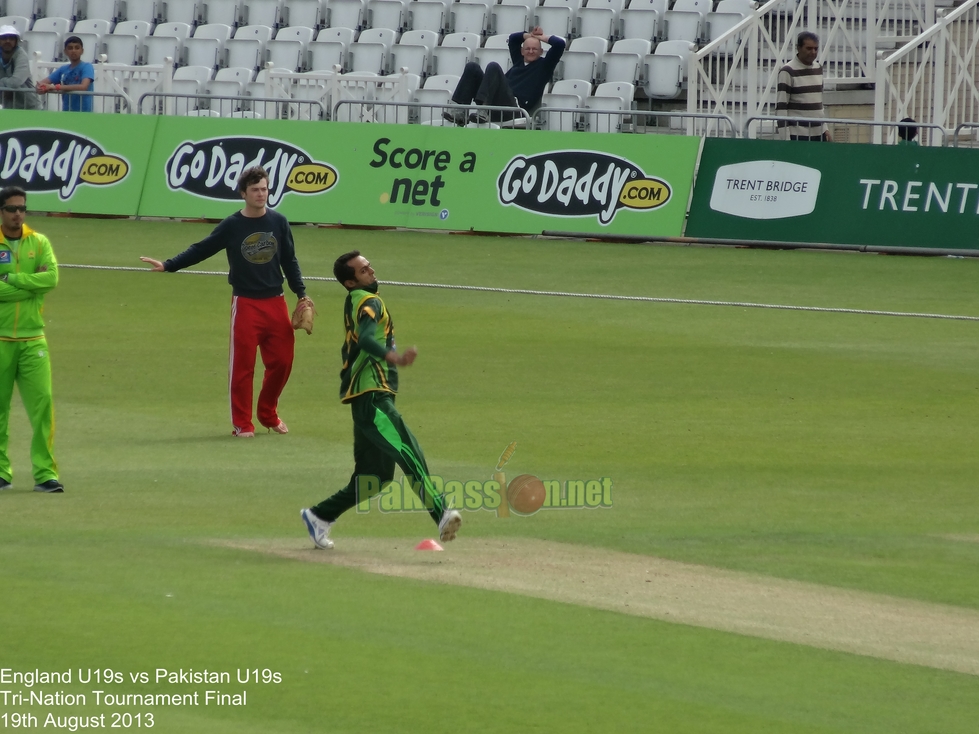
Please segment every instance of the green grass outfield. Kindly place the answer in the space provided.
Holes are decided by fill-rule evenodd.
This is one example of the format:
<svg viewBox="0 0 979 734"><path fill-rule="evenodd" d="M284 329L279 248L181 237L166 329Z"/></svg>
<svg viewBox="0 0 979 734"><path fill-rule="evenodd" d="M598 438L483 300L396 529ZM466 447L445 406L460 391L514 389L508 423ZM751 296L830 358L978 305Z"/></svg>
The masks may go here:
<svg viewBox="0 0 979 734"><path fill-rule="evenodd" d="M337 400L343 289L333 281L307 281L319 312L314 335L298 334L295 370L279 406L291 434L231 439L226 380L230 290L224 277L66 268L45 307L55 376L58 458L67 494L49 497L31 492L27 421L16 396L10 426L15 489L0 495L0 670L112 670L125 683L21 686L0 682L0 691L89 693L88 707L30 705L0 694L0 729L10 728L15 713L60 717L152 711L155 732L405 732L662 732L666 733L975 732L979 715L978 676L498 592L379 575L219 546L222 541L266 539L310 545L297 513L345 484L352 466L350 413ZM420 358L403 372L399 408L418 437L433 471L446 478L485 480L510 440L519 446L506 471L559 479L613 477L613 508L498 519L491 511L470 512L448 555L472 539L530 538L597 547L979 612L979 449L979 322L707 305L599 300L382 286L402 347L417 344ZM304 275L329 277L337 254L359 247L385 280L689 299L979 316L979 260L612 244L295 227ZM136 267L140 254L165 259L209 232L212 225L31 217L30 224L50 236L61 263ZM433 538L434 527L425 515L371 513L344 517L333 532L339 549L346 539ZM247 706L111 707L93 705L94 689L118 693L248 692ZM231 685L132 683L128 675L157 670L231 671ZM236 670L278 672L281 683L235 683ZM227 270L221 255L199 269Z"/></svg>

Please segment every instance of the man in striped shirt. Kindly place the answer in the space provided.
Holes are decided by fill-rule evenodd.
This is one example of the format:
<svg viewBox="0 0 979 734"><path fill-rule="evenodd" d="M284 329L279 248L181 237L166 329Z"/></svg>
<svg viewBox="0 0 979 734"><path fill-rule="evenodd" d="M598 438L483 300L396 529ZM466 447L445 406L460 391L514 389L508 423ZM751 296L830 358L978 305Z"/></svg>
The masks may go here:
<svg viewBox="0 0 979 734"><path fill-rule="evenodd" d="M799 34L797 41L797 56L780 69L778 77L776 115L792 118L824 118L822 98L823 88L822 66L816 60L819 48L819 39L815 33L804 31ZM824 123L790 120L778 122L778 126L788 140L830 141L831 137Z"/></svg>

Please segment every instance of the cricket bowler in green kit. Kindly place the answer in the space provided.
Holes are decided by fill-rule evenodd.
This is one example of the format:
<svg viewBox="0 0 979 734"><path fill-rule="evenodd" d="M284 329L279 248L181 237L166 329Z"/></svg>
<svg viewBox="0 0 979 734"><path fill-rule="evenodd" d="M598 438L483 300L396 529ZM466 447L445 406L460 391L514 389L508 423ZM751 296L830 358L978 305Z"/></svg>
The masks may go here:
<svg viewBox="0 0 979 734"><path fill-rule="evenodd" d="M357 250L340 256L334 264L334 276L348 291L344 306L345 339L341 354L342 360L340 399L351 406L354 428L354 450L355 468L348 484L335 494L312 508L300 512L315 547L323 549L334 548L329 534L338 517L358 503L358 479L370 477L376 489L393 479L396 463L411 478L424 505L439 528L442 542L454 540L462 522L461 513L445 507L443 498L432 483L422 450L395 407L395 398L398 387L398 367L412 365L418 352L413 346L399 355L396 348L393 325L390 314L377 294L378 283L370 263Z"/></svg>
<svg viewBox="0 0 979 734"><path fill-rule="evenodd" d="M26 225L26 191L12 186L0 190L0 291L0 490L11 488L12 471L8 454L9 420L13 388L17 385L33 431L30 451L36 492L61 493L65 489L58 479L58 472L52 449L55 426L50 362L42 315L44 296L58 285L58 266L49 239Z"/></svg>

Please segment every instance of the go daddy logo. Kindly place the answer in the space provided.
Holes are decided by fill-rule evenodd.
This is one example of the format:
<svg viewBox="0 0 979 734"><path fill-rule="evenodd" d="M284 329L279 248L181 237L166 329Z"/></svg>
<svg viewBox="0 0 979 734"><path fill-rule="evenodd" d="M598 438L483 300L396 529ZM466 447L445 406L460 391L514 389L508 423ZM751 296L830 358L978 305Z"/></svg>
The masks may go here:
<svg viewBox="0 0 979 734"><path fill-rule="evenodd" d="M167 186L174 191L182 190L201 197L222 200L240 200L237 183L242 171L255 166L261 166L269 173L269 190L268 205L275 208L287 193L318 194L330 189L338 182L338 173L331 165L315 161L303 150L279 140L253 137L226 137L195 142L187 141L177 147L166 163Z"/></svg>
<svg viewBox="0 0 979 734"><path fill-rule="evenodd" d="M58 192L60 200L69 200L80 184L100 186L117 183L126 177L130 168L129 163L122 157L106 153L96 141L76 134L58 130L29 128L0 133L0 182L3 186L16 185L29 192Z"/></svg>
<svg viewBox="0 0 979 734"><path fill-rule="evenodd" d="M672 198L672 189L666 181L649 177L636 165L625 159L593 151L553 151L530 157L516 156L509 162L497 181L499 201L505 205L513 205L531 212L568 217L597 216L602 225L610 224L618 209L651 210L665 205Z"/></svg>

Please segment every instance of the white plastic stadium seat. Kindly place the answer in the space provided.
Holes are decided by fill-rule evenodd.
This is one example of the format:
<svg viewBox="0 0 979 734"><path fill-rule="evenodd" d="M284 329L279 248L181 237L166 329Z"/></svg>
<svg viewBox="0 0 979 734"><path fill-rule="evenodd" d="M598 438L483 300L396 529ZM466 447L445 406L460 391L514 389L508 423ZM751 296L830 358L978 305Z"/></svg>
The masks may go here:
<svg viewBox="0 0 979 734"><path fill-rule="evenodd" d="M466 64L473 59L474 54L480 43L480 36L476 34L466 33L447 34L443 39L442 44L433 51L433 71L438 75L450 75L461 76Z"/></svg>
<svg viewBox="0 0 979 734"><path fill-rule="evenodd" d="M113 33L102 36L102 43L109 62L113 63L130 65L139 63L145 37L150 34L150 24L145 21L125 21L117 24Z"/></svg>
<svg viewBox="0 0 979 734"><path fill-rule="evenodd" d="M640 72L645 54L622 52L609 52L604 55L602 60L603 68L602 81L618 81L626 82L635 85L639 83L641 76Z"/></svg>
<svg viewBox="0 0 979 734"><path fill-rule="evenodd" d="M356 35L356 31L349 28L325 28L320 31L316 39L307 46L308 60L307 67L313 71L325 71L332 70L336 64L345 69L349 63L348 58L348 50Z"/></svg>
<svg viewBox="0 0 979 734"><path fill-rule="evenodd" d="M545 129L561 131L573 131L577 129L577 122L580 117L580 113L572 112L548 112L545 108L570 109L582 109L584 105L584 100L591 95L591 84L585 80L566 79L555 82L550 92L543 94L540 116Z"/></svg>
<svg viewBox="0 0 979 734"><path fill-rule="evenodd" d="M451 104L451 97L460 78L454 75L434 75L425 80L424 87L415 92L414 101L421 104ZM437 107L421 107L417 109L420 124L442 125L442 110Z"/></svg>
<svg viewBox="0 0 979 734"><path fill-rule="evenodd" d="M635 1L620 13L619 24L619 36L624 39L637 38L655 42L659 36L660 14L654 8L637 5ZM646 0L651 4L653 0Z"/></svg>
<svg viewBox="0 0 979 734"><path fill-rule="evenodd" d="M579 0L545 0L541 6L533 8L534 14L534 25L546 29L547 33L567 38L572 37L577 13L581 4Z"/></svg>
<svg viewBox="0 0 979 734"><path fill-rule="evenodd" d="M482 48L476 50L474 54L474 61L479 64L484 70L489 63L494 62L500 65L504 72L508 71L512 64L512 60L507 46L502 48L490 46L487 38L487 44Z"/></svg>
<svg viewBox="0 0 979 734"><path fill-rule="evenodd" d="M404 33L399 43L392 48L392 70L398 72L403 68L407 68L409 73L424 76L428 74L431 62L431 54L438 42L438 33L426 30L411 30Z"/></svg>
<svg viewBox="0 0 979 734"><path fill-rule="evenodd" d="M263 25L275 28L281 24L281 7L282 3L278 0L244 0L244 9L242 13L244 23L248 25Z"/></svg>
<svg viewBox="0 0 979 734"><path fill-rule="evenodd" d="M609 39L617 36L619 17L625 4L624 0L588 0L587 5L579 9L577 13L576 35L581 37L592 36L603 37Z"/></svg>
<svg viewBox="0 0 979 734"><path fill-rule="evenodd" d="M203 5L196 0L164 0L163 5L163 14L166 22L179 22L194 26L203 23Z"/></svg>
<svg viewBox="0 0 979 734"><path fill-rule="evenodd" d="M216 67L222 57L225 42L231 37L232 30L230 26L222 24L206 24L196 27L193 37L184 40L183 51L183 61L186 65Z"/></svg>
<svg viewBox="0 0 979 734"><path fill-rule="evenodd" d="M360 72L383 73L387 71L388 58L395 39L395 30L388 28L373 28L362 31L358 41L350 45L348 51L351 71Z"/></svg>
<svg viewBox="0 0 979 734"><path fill-rule="evenodd" d="M78 16L78 5L77 0L45 0L45 16L48 18L59 18L74 22Z"/></svg>
<svg viewBox="0 0 979 734"><path fill-rule="evenodd" d="M664 14L667 40L684 40L696 43L703 37L704 14L712 9L712 0L676 0L672 8Z"/></svg>
<svg viewBox="0 0 979 734"><path fill-rule="evenodd" d="M685 41L666 41L660 43L653 54L646 56L644 60L644 91L648 97L658 99L673 99L679 96L687 80L688 61L695 51L695 45Z"/></svg>
<svg viewBox="0 0 979 734"><path fill-rule="evenodd" d="M233 27L244 24L241 21L241 15L243 11L243 7L238 0L202 0L205 8L204 19L207 24L219 23Z"/></svg>
<svg viewBox="0 0 979 734"><path fill-rule="evenodd" d="M589 79L596 82L601 74L600 61L608 49L608 42L606 38L592 37L575 38L562 57L560 62L561 68L560 77L567 78Z"/></svg>
<svg viewBox="0 0 979 734"><path fill-rule="evenodd" d="M328 27L333 28L341 27L354 29L359 32L364 26L366 7L364 0L325 0L325 9Z"/></svg>
<svg viewBox="0 0 979 734"><path fill-rule="evenodd" d="M217 71L213 80L206 83L205 89L208 94L220 97L229 97L238 98L243 97L245 85L252 80L253 73L251 69L226 68ZM210 104L211 109L221 112L230 112L241 108L241 102L226 100L212 100Z"/></svg>
<svg viewBox="0 0 979 734"><path fill-rule="evenodd" d="M367 42L355 42L349 47L349 72L382 74L387 72L388 58L389 52L383 44Z"/></svg>
<svg viewBox="0 0 979 734"><path fill-rule="evenodd" d="M590 110L627 111L631 109L634 96L634 85L616 82L608 82L598 86L593 95L585 100L585 107ZM586 123L586 129L592 132L615 132L621 129L624 117L620 115L586 114L584 118Z"/></svg>
<svg viewBox="0 0 979 734"><path fill-rule="evenodd" d="M82 33L90 33L100 37L109 34L111 29L111 24L109 20L94 18L90 19L80 20L76 22L72 32L73 34Z"/></svg>
<svg viewBox="0 0 979 734"><path fill-rule="evenodd" d="M378 29L382 28L394 30L398 35L404 30L406 15L405 0L368 0L365 27Z"/></svg>
<svg viewBox="0 0 979 734"><path fill-rule="evenodd" d="M205 85L210 79L212 70L208 68L184 66L175 70L171 84L171 92L176 95L196 95L204 93ZM185 114L200 107L201 100L193 97L177 97L173 99L172 108L173 114L178 115Z"/></svg>
<svg viewBox="0 0 979 734"><path fill-rule="evenodd" d="M35 0L7 0L4 6L4 12L9 16L15 16L33 19L36 15L38 11L36 5ZM24 28L22 32L26 32L29 28Z"/></svg>
<svg viewBox="0 0 979 734"><path fill-rule="evenodd" d="M473 33L482 35L487 32L490 21L490 9L482 3L468 2L451 3L449 25L451 32L458 32Z"/></svg>
<svg viewBox="0 0 979 734"><path fill-rule="evenodd" d="M31 30L37 32L41 32L54 33L62 35L68 32L71 25L70 21L64 17L47 17L43 18L38 18L34 23Z"/></svg>
<svg viewBox="0 0 979 734"><path fill-rule="evenodd" d="M450 15L446 5L439 0L413 0L406 4L406 18L405 27L409 30L427 30L439 33L444 33L449 23Z"/></svg>
<svg viewBox="0 0 979 734"><path fill-rule="evenodd" d="M86 5L86 17L90 20L99 19L108 21L113 24L119 20L119 7L118 0L87 0Z"/></svg>
<svg viewBox="0 0 979 734"><path fill-rule="evenodd" d="M191 28L188 24L180 23L160 23L156 28L153 35L144 39L144 44L146 51L146 63L154 65L164 64L164 57L172 57L175 64L180 61L183 45L183 41L190 36Z"/></svg>
<svg viewBox="0 0 979 734"><path fill-rule="evenodd" d="M316 30L324 24L324 12L322 0L290 0L283 4L281 11L283 25L296 27L303 26Z"/></svg>
<svg viewBox="0 0 979 734"><path fill-rule="evenodd" d="M305 44L299 41L282 39L284 40L273 40L268 43L266 49L266 60L274 65L274 68L292 71L300 71L305 63Z"/></svg>
<svg viewBox="0 0 979 734"><path fill-rule="evenodd" d="M507 34L517 29L531 28L532 10L536 4L531 0L503 0L500 4L491 6L491 26L495 34Z"/></svg>
<svg viewBox="0 0 979 734"><path fill-rule="evenodd" d="M160 21L163 8L161 2L158 8L157 0L125 0L125 6L126 10L125 17L127 21L143 21L154 24Z"/></svg>
<svg viewBox="0 0 979 734"><path fill-rule="evenodd" d="M316 34L314 30L310 27L300 26L288 26L279 28L275 34L275 40L284 41L293 41L301 43L305 45L310 43L314 38Z"/></svg>
<svg viewBox="0 0 979 734"><path fill-rule="evenodd" d="M236 67L255 68L261 65L265 54L266 43L272 38L272 28L262 25L242 26L235 30L234 37L225 41L224 48L225 53L224 64L229 67Z"/></svg>
<svg viewBox="0 0 979 734"><path fill-rule="evenodd" d="M32 56L37 52L41 52L40 60L46 62L53 62L59 60L61 53L61 38L60 34L52 32L37 31L29 31L22 35L22 41Z"/></svg>

